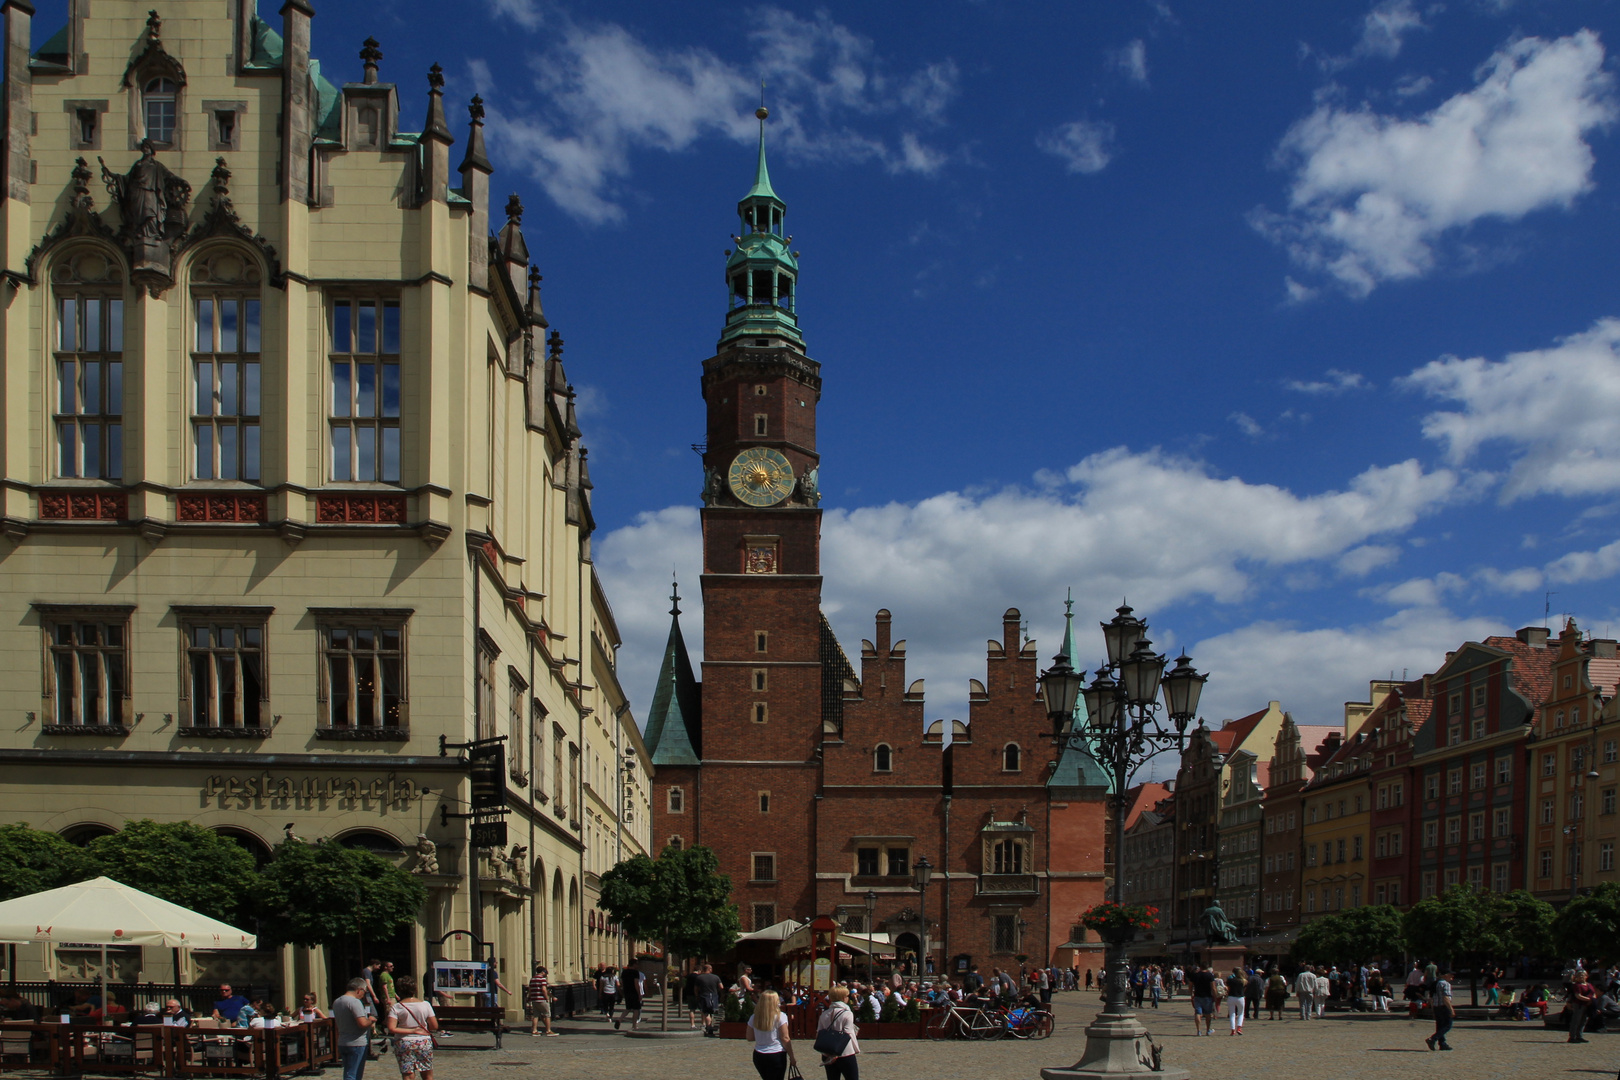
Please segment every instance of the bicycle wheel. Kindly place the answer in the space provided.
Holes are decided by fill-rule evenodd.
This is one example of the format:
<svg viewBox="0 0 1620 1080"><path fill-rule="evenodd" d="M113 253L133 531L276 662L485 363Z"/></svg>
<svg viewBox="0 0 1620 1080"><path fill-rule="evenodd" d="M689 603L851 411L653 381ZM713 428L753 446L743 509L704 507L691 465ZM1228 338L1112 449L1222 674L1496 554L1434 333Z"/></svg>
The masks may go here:
<svg viewBox="0 0 1620 1080"><path fill-rule="evenodd" d="M1005 1013L998 1012L985 1015L984 1019L986 1022L980 1032L980 1037L987 1041L998 1041L1008 1034L1008 1025Z"/></svg>
<svg viewBox="0 0 1620 1080"><path fill-rule="evenodd" d="M931 1018L926 1030L929 1038L938 1041L948 1037L952 1018L954 1014L950 1009L937 1010Z"/></svg>
<svg viewBox="0 0 1620 1080"><path fill-rule="evenodd" d="M1041 1014L1038 1018L1033 1034L1035 1038L1040 1039L1050 1038L1055 1028L1055 1020L1051 1014Z"/></svg>

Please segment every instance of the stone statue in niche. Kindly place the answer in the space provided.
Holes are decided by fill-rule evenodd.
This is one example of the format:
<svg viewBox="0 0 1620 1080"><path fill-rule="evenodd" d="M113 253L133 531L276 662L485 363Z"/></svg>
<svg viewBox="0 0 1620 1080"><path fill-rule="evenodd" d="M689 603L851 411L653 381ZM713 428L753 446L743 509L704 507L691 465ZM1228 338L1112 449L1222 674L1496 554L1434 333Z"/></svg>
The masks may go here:
<svg viewBox="0 0 1620 1080"><path fill-rule="evenodd" d="M416 847L417 863L413 869L414 873L424 875L439 874L439 867L435 844L424 834L418 833Z"/></svg>
<svg viewBox="0 0 1620 1080"><path fill-rule="evenodd" d="M805 501L812 506L818 506L821 498L819 490L819 466L807 471L799 480L798 489Z"/></svg>
<svg viewBox="0 0 1620 1080"><path fill-rule="evenodd" d="M528 846L514 843L507 857L507 865L513 881L518 889L526 891L529 887L529 876L527 864Z"/></svg>
<svg viewBox="0 0 1620 1080"><path fill-rule="evenodd" d="M719 500L722 489L722 479L719 469L705 467L704 472L704 485L702 493L702 501L705 506L716 504Z"/></svg>
<svg viewBox="0 0 1620 1080"><path fill-rule="evenodd" d="M143 278L154 295L172 282L172 263L175 244L184 234L191 186L157 160L151 140L142 139L141 156L124 176L113 174L100 157L102 177L122 216L122 237L130 253L133 276L139 284Z"/></svg>

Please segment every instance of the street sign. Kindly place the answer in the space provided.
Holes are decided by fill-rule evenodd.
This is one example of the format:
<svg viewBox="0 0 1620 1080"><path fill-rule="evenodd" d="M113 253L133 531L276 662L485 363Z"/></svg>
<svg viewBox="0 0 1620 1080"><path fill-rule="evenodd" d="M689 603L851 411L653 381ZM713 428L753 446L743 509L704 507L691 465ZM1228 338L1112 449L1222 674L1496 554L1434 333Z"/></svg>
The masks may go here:
<svg viewBox="0 0 1620 1080"><path fill-rule="evenodd" d="M505 820L494 820L490 821L474 821L470 823L471 842L473 847L486 849L503 848L507 845L507 824Z"/></svg>
<svg viewBox="0 0 1620 1080"><path fill-rule="evenodd" d="M469 773L471 784L471 809L475 812L506 806L507 798L504 742L491 742L469 747Z"/></svg>

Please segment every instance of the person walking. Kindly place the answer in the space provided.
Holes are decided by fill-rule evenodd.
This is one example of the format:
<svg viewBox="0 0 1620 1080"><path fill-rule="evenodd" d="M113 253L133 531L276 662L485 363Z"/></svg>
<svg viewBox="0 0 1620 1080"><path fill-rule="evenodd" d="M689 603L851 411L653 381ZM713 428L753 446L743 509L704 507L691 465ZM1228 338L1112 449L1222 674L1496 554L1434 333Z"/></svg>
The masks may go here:
<svg viewBox="0 0 1620 1080"><path fill-rule="evenodd" d="M605 1018L612 1019L618 995L619 981L616 968L610 966L603 969L598 975L597 983L599 1006Z"/></svg>
<svg viewBox="0 0 1620 1080"><path fill-rule="evenodd" d="M395 1040L394 1054L403 1080L419 1075L422 1080L433 1080L434 1033L439 1028L432 1005L418 997L415 978L401 975L396 982L397 996L387 1015L386 1030Z"/></svg>
<svg viewBox="0 0 1620 1080"><path fill-rule="evenodd" d="M752 1063L761 1080L784 1080L790 1063L797 1067L789 1031L789 1018L781 1011L779 994L767 989L759 994L754 1012L745 1024L754 1041Z"/></svg>
<svg viewBox="0 0 1620 1080"><path fill-rule="evenodd" d="M1265 980L1258 970L1249 970L1245 972L1247 979L1245 991L1245 1017L1258 1017L1261 1011L1265 988Z"/></svg>
<svg viewBox="0 0 1620 1080"><path fill-rule="evenodd" d="M1446 1037L1452 1027L1455 1016L1451 980L1454 976L1449 971L1436 978L1431 995L1431 1003L1436 1025L1434 1034L1424 1041L1430 1050L1449 1051L1453 1049L1449 1044Z"/></svg>
<svg viewBox="0 0 1620 1080"><path fill-rule="evenodd" d="M1228 1012L1230 1027L1230 1034L1234 1036L1241 1035L1246 1010L1248 981L1241 967L1234 967L1226 980Z"/></svg>
<svg viewBox="0 0 1620 1080"><path fill-rule="evenodd" d="M526 988L525 1011L531 1021L530 1037L537 1037L539 1024L543 1020L546 1030L544 1034L548 1037L556 1037L556 1032L552 1030L551 999L547 967L539 963L535 963L533 973Z"/></svg>
<svg viewBox="0 0 1620 1080"><path fill-rule="evenodd" d="M717 1038L718 1032L716 1016L720 1008L720 999L724 989L722 981L719 976L715 975L711 964L705 962L695 980L695 991L699 1010L702 1014L704 1023L704 1036Z"/></svg>
<svg viewBox="0 0 1620 1080"><path fill-rule="evenodd" d="M1294 985L1294 990L1298 1003L1301 1020L1311 1020L1313 1013L1313 1005L1315 990L1315 974L1308 965L1301 968L1296 977Z"/></svg>
<svg viewBox="0 0 1620 1080"><path fill-rule="evenodd" d="M622 1021L634 1014L631 1030L637 1030L641 1016L643 986L643 974L640 970L637 961L632 960L623 971L620 988L620 992L623 1003L623 1012L613 1022L615 1030L620 1030Z"/></svg>
<svg viewBox="0 0 1620 1080"><path fill-rule="evenodd" d="M1319 967L1316 972L1313 998L1314 1014L1315 1018L1322 1018L1324 1014L1326 1005L1331 989L1331 982Z"/></svg>
<svg viewBox="0 0 1620 1080"><path fill-rule="evenodd" d="M1266 1006L1269 1020L1281 1020L1287 996L1288 986L1286 978L1280 974L1276 966L1272 965L1269 970L1265 985Z"/></svg>
<svg viewBox="0 0 1620 1080"><path fill-rule="evenodd" d="M1216 977L1213 972L1200 965L1195 965L1188 978L1190 983L1193 1000L1195 1035L1211 1035L1214 1016L1216 1008L1215 992Z"/></svg>
<svg viewBox="0 0 1620 1080"><path fill-rule="evenodd" d="M399 998L394 971L394 964L390 961L383 961L375 979L375 988L378 998L379 1016L385 1016Z"/></svg>
<svg viewBox="0 0 1620 1080"><path fill-rule="evenodd" d="M1403 995L1408 1005L1408 1020L1415 1020L1421 1008L1423 996L1422 988L1425 981L1425 975L1415 959L1411 969L1405 977Z"/></svg>
<svg viewBox="0 0 1620 1080"><path fill-rule="evenodd" d="M345 992L333 1002L331 1011L336 1027L337 1050L342 1070L343 1080L362 1080L368 1053L370 1031L377 1021L363 1000L370 991L370 985L364 977L357 977L348 981Z"/></svg>
<svg viewBox="0 0 1620 1080"><path fill-rule="evenodd" d="M1567 1041L1571 1043L1583 1043L1588 1041L1584 1036L1587 1015L1598 997L1597 989L1589 982L1587 971L1578 969L1574 973L1568 994L1569 1014L1569 1036Z"/></svg>
<svg viewBox="0 0 1620 1080"><path fill-rule="evenodd" d="M821 1014L817 1027L817 1042L823 1032L831 1031L848 1039L843 1050L835 1054L821 1053L821 1060L828 1080L859 1080L858 1057L860 1052L857 1037L858 1030L853 1013L848 1004L849 991L847 987L835 986L829 992L830 1001L829 1008Z"/></svg>

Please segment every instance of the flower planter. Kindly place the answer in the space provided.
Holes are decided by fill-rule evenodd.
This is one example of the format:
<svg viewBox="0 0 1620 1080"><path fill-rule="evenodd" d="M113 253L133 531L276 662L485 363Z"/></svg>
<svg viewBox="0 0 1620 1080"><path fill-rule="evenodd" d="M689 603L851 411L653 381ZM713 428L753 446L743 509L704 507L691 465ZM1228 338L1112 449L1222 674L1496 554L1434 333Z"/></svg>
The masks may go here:
<svg viewBox="0 0 1620 1080"><path fill-rule="evenodd" d="M742 1039L748 1037L749 1033L746 1021L721 1021L718 1025L720 1039Z"/></svg>
<svg viewBox="0 0 1620 1080"><path fill-rule="evenodd" d="M857 1037L861 1041L870 1040L919 1039L925 1038L925 1020L915 1021L883 1022L859 1023Z"/></svg>

